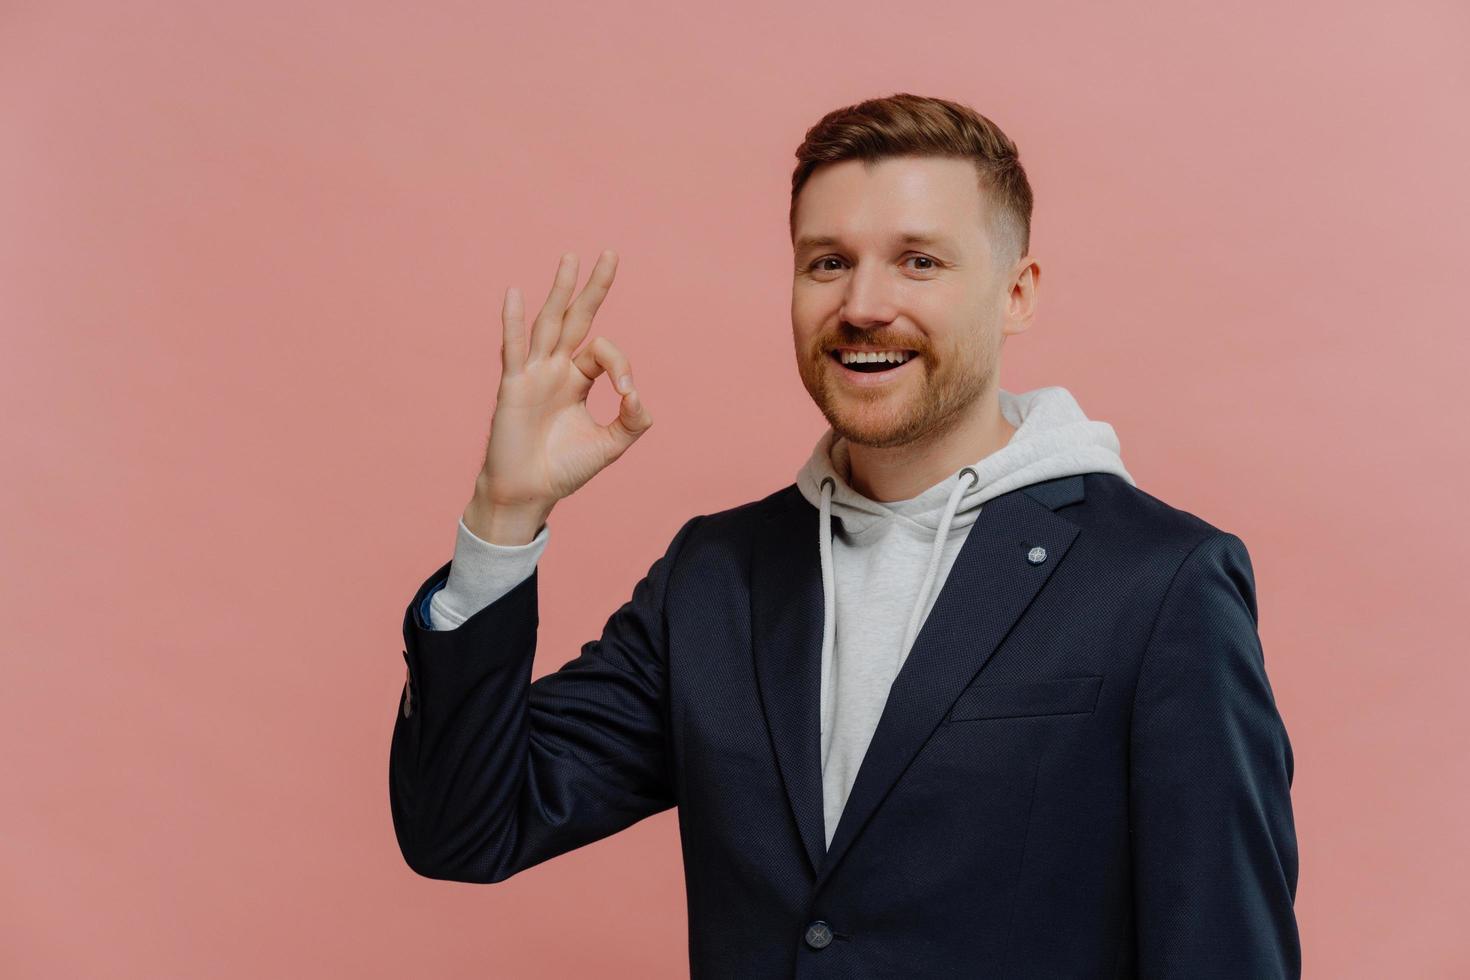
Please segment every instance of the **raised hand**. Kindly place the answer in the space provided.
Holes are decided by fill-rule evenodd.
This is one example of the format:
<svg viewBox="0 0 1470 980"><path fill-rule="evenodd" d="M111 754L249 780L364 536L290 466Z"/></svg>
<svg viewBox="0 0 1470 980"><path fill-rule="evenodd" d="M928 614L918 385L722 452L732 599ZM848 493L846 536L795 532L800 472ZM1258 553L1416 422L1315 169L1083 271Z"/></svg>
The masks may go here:
<svg viewBox="0 0 1470 980"><path fill-rule="evenodd" d="M480 538L501 544L525 544L533 538L556 502L574 492L621 455L652 425L652 418L637 396L628 358L607 338L598 335L575 355L613 281L617 263L616 252L604 250L580 294L571 302L579 270L575 253L564 253L548 296L527 336L520 291L509 286L503 305L502 372L484 464L476 479L475 494L464 514L465 525ZM618 415L607 426L596 423L585 402L596 378L605 372L619 383L615 386L622 394Z"/></svg>

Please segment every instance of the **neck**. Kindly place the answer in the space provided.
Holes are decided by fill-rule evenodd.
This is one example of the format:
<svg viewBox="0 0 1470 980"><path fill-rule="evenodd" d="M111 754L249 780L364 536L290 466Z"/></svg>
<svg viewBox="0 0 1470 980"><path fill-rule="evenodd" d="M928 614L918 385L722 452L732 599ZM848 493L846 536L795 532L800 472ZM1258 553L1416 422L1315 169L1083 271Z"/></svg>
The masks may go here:
<svg viewBox="0 0 1470 980"><path fill-rule="evenodd" d="M958 424L901 446L878 448L849 443L847 448L850 466L848 482L859 493L880 503L909 499L940 482L964 466L973 464L1005 446L1017 429L1001 414L997 392L993 388L988 396L978 399L973 411L962 417Z"/></svg>

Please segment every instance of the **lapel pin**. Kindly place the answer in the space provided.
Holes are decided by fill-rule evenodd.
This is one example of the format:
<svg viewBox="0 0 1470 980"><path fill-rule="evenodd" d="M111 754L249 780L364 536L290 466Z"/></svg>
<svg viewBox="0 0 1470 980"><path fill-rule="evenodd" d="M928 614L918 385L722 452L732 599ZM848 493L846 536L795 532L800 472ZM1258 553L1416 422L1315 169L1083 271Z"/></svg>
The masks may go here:
<svg viewBox="0 0 1470 980"><path fill-rule="evenodd" d="M1045 547L1037 546L1030 549L1027 554L1027 558L1030 563L1034 565L1038 565L1045 561L1047 554Z"/></svg>

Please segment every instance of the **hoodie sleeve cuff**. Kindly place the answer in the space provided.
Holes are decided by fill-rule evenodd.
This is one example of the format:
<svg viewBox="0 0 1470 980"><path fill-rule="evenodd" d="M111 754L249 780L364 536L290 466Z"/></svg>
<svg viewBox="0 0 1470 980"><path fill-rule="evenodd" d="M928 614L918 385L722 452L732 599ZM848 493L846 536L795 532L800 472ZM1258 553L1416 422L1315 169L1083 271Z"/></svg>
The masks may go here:
<svg viewBox="0 0 1470 980"><path fill-rule="evenodd" d="M549 525L544 523L530 543L518 546L498 545L479 538L468 529L461 516L458 523L454 554L446 580L429 598L430 615L424 618L436 630L453 629L509 592L532 574L549 541Z"/></svg>

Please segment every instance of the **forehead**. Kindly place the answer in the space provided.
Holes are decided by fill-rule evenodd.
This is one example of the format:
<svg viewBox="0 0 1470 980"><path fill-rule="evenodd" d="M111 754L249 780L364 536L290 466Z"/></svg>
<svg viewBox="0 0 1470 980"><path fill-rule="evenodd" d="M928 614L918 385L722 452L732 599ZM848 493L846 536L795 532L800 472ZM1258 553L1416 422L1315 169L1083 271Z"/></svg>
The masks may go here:
<svg viewBox="0 0 1470 980"><path fill-rule="evenodd" d="M796 249L832 244L938 242L947 241L957 247L978 242L983 235L982 204L975 167L969 159L933 157L897 157L871 162L847 160L817 168L799 193L793 231Z"/></svg>

